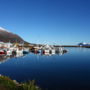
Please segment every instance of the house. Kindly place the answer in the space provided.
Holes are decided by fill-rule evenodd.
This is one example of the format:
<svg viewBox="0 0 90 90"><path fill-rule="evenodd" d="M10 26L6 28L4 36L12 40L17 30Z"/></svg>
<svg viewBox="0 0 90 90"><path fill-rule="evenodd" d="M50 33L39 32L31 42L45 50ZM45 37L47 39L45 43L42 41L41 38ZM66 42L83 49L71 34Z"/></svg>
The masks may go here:
<svg viewBox="0 0 90 90"><path fill-rule="evenodd" d="M13 46L13 44L9 42L9 43L0 42L0 48L3 48L1 47L5 48L9 48Z"/></svg>

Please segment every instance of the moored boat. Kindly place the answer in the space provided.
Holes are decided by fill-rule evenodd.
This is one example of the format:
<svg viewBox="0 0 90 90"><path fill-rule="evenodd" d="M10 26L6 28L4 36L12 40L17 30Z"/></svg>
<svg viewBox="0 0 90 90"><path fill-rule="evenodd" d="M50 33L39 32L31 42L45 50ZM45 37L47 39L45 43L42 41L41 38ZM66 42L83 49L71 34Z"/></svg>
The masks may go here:
<svg viewBox="0 0 90 90"><path fill-rule="evenodd" d="M0 50L0 55L5 55L6 53L6 51L2 50Z"/></svg>

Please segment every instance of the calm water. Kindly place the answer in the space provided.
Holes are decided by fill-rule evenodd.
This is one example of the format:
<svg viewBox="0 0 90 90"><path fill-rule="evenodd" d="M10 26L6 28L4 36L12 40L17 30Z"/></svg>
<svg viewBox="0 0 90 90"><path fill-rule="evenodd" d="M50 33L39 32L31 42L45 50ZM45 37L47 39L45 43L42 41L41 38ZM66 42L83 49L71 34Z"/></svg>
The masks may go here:
<svg viewBox="0 0 90 90"><path fill-rule="evenodd" d="M7 61L1 63L0 66L0 74L8 76L12 78L12 79L16 79L18 81L23 81L30 80L34 79L39 86L46 90L90 90L90 49L88 48L66 48L70 51L68 53L61 55L43 56L41 55L29 54L23 57L22 57L7 59Z"/></svg>

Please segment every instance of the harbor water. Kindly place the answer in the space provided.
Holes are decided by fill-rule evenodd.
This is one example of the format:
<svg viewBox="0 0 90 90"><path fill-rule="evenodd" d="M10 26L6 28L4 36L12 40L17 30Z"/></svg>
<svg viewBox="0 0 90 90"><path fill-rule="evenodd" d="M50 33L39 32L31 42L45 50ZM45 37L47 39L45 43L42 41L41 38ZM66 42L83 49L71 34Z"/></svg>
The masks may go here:
<svg viewBox="0 0 90 90"><path fill-rule="evenodd" d="M74 48L65 48L69 51L67 53L63 54L62 54L44 55L40 53L38 54L30 53L26 55L18 57L11 57L6 58L0 57L0 74L3 75L8 76L14 80L17 80L18 82L22 82L30 80L35 80L38 86L39 86L44 90L90 90L90 48L76 48L72 47Z"/></svg>

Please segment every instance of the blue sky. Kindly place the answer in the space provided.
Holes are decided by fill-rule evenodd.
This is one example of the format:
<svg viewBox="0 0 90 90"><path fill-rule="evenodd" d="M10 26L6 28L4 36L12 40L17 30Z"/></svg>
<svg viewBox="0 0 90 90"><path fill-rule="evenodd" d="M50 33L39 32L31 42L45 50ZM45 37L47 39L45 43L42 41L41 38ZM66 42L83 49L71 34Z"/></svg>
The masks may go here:
<svg viewBox="0 0 90 90"><path fill-rule="evenodd" d="M89 40L90 34L90 0L0 0L0 26L5 28L12 32L13 32L19 35L27 41L33 43L40 43L57 44L61 44L59 45L66 44L76 44L83 41L88 42L90 42L90 38Z"/></svg>

